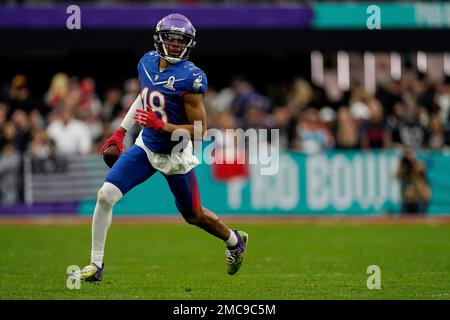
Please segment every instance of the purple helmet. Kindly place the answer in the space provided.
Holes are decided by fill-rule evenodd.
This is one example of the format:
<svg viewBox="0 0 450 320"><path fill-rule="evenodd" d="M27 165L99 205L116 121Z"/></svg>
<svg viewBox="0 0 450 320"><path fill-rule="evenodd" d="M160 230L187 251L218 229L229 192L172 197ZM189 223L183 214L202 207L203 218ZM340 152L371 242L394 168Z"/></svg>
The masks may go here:
<svg viewBox="0 0 450 320"><path fill-rule="evenodd" d="M188 18L183 15L177 13L173 13L165 17L158 22L154 36L154 45L158 54L172 64L188 59L191 49L195 46L196 42L195 40L196 30Z"/></svg>

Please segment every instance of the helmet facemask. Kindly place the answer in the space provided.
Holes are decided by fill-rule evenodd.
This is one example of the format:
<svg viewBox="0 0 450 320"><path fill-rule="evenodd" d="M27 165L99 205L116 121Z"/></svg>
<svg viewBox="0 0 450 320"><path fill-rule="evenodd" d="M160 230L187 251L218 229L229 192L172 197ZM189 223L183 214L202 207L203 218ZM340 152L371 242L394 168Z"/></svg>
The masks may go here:
<svg viewBox="0 0 450 320"><path fill-rule="evenodd" d="M154 42L157 53L163 58L172 64L188 59L190 52L196 43L195 38L195 29L190 21L186 17L179 14L172 14L165 17L158 22L154 36Z"/></svg>
<svg viewBox="0 0 450 320"><path fill-rule="evenodd" d="M158 39L162 44L163 53L162 57L172 64L177 63L188 58L191 49L192 49L194 41L193 39L184 35L177 33L166 32L162 32L158 34Z"/></svg>

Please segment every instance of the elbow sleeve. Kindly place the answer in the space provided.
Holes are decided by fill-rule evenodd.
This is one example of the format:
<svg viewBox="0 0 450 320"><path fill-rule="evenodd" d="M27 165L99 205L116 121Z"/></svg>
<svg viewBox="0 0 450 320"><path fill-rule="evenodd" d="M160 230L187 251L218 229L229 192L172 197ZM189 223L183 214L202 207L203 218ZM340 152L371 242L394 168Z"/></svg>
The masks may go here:
<svg viewBox="0 0 450 320"><path fill-rule="evenodd" d="M135 123L133 117L136 112L137 108L143 108L141 98L139 94L138 96L131 106L121 123L121 127L129 131Z"/></svg>

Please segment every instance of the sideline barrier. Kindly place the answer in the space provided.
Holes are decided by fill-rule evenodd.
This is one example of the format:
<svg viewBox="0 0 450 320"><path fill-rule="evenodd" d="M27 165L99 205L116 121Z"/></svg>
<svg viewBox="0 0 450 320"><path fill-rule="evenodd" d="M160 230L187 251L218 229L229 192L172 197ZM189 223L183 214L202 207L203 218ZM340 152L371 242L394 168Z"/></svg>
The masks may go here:
<svg viewBox="0 0 450 320"><path fill-rule="evenodd" d="M216 181L211 174L211 167L206 164L201 164L196 168L202 204L217 213L238 214L282 214L295 215L299 214L312 215L350 214L355 215L378 215L398 212L400 199L400 186L394 175L399 159L399 153L392 151L368 152L359 151L333 152L309 155L295 152L283 153L280 157L280 168L277 174L272 176L261 176L256 165L250 166L249 178L225 182ZM114 213L120 215L130 214L135 215L172 214L177 212L172 196L164 178L158 174L129 192L115 207ZM427 166L427 174L433 193L428 212L432 214L444 214L450 212L450 198L448 194L450 187L450 154L434 152L429 154L422 153L418 156ZM82 214L92 214L96 200L86 200L79 203L78 211Z"/></svg>

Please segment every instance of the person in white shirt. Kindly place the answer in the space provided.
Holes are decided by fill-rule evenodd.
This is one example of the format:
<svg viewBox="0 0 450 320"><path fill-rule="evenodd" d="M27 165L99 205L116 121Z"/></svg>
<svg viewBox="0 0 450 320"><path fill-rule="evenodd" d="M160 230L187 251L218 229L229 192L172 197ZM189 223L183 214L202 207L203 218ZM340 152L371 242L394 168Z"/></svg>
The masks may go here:
<svg viewBox="0 0 450 320"><path fill-rule="evenodd" d="M50 138L55 142L57 153L64 156L71 155L84 155L90 153L92 145L92 139L87 125L83 122L74 118L72 114L72 110L68 107L65 107L60 111L58 119L53 122L48 126L47 131Z"/></svg>

